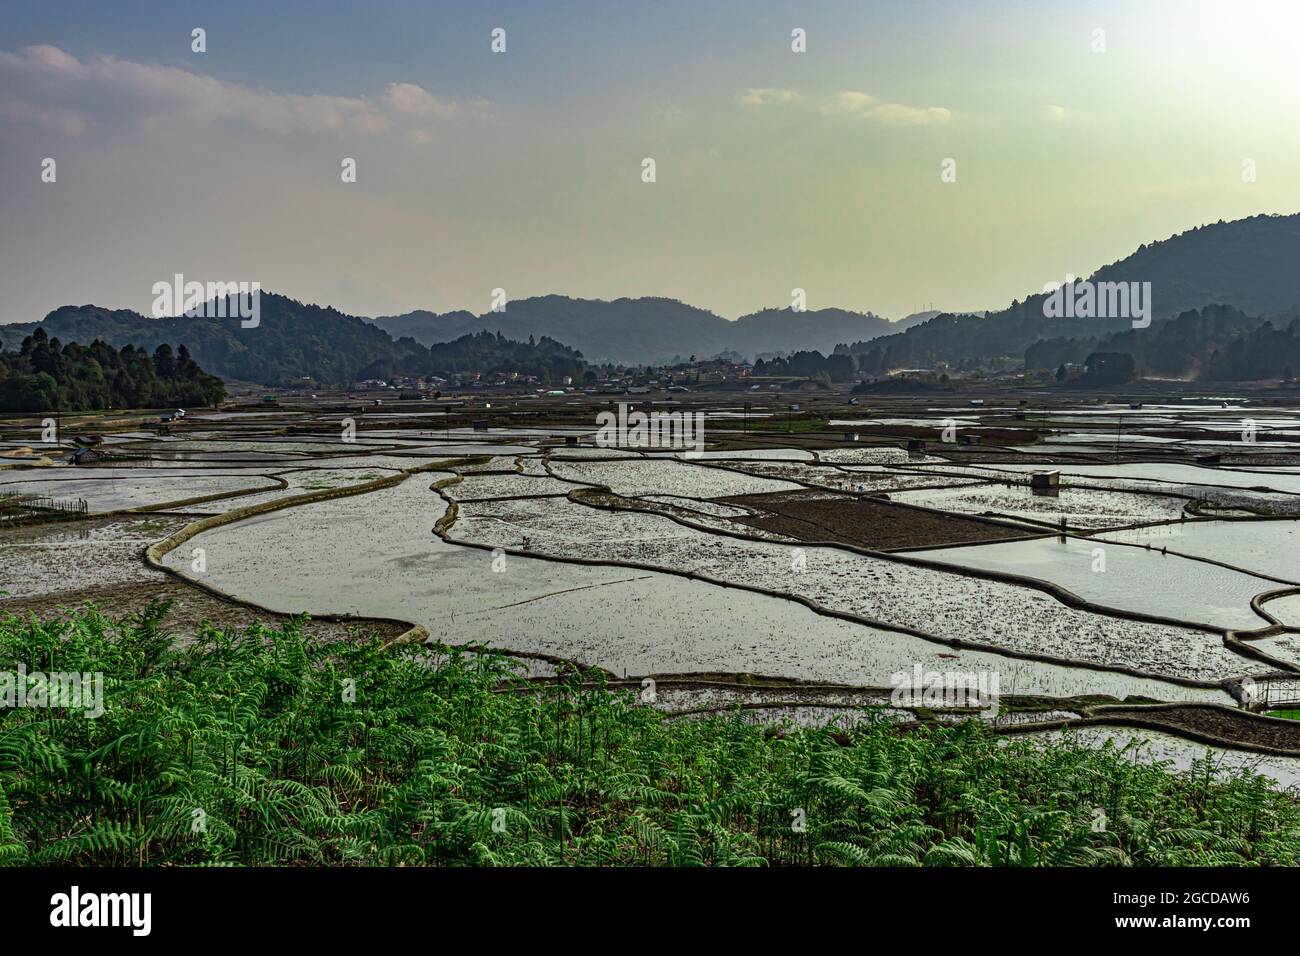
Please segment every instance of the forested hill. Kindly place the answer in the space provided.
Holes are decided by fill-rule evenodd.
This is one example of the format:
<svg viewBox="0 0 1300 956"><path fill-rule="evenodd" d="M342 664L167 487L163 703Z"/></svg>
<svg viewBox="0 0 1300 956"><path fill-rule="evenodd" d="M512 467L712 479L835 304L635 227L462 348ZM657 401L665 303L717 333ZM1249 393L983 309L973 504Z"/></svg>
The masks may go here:
<svg viewBox="0 0 1300 956"><path fill-rule="evenodd" d="M694 354L702 358L727 348L727 331L732 324L715 314L669 298L623 298L611 301L569 298L558 294L509 301L504 310L476 316L463 311L444 314L421 312L375 318L376 326L396 334L406 334L425 344L449 341L468 333L499 332L514 340L545 336L577 348L591 360L647 362Z"/></svg>
<svg viewBox="0 0 1300 956"><path fill-rule="evenodd" d="M484 314L415 312L372 321L263 291L259 326L243 329L240 320L182 316L154 319L129 310L110 310L91 305L56 309L40 323L0 326L0 339L21 336L41 325L49 335L77 341L101 340L151 349L164 342L185 342L199 363L224 378L270 384L294 384L307 377L325 384L430 372L428 346L487 331L518 343L547 340L578 350L590 360L609 359L638 362L710 357L732 348L744 355L818 348L828 352L839 342L860 340L887 332L893 325L877 316L837 309L794 312L789 309L768 309L731 322L707 311L670 299L583 300L554 295L510 302L505 312Z"/></svg>
<svg viewBox="0 0 1300 956"><path fill-rule="evenodd" d="M224 382L200 368L184 345L174 352L169 344L161 344L151 353L128 344L119 350L99 340L85 346L49 337L41 328L23 339L16 350L0 351L0 412L86 411L113 408L148 408L212 406L225 398Z"/></svg>
<svg viewBox="0 0 1300 956"><path fill-rule="evenodd" d="M516 372L522 375L536 375L544 381L558 383L566 377L580 378L585 368L583 354L547 337L525 343L511 340L500 334L485 332L467 334L453 341L433 345L429 354L429 368L434 374L445 375L466 372L480 372L487 374Z"/></svg>
<svg viewBox="0 0 1300 956"><path fill-rule="evenodd" d="M1083 364L1092 353L1122 353L1132 357L1136 376L1232 381L1292 378L1300 368L1300 308L1266 317L1249 315L1231 306L1211 305L1199 310L1190 310L1148 329L1129 329L1102 337L1041 340L1028 348L1024 357L1029 370L1053 370L1064 364Z"/></svg>
<svg viewBox="0 0 1300 956"><path fill-rule="evenodd" d="M393 335L409 335L424 344L446 341L468 333L482 331L500 332L515 340L547 336L582 351L589 360L655 364L694 357L705 359L731 350L752 360L762 354L816 349L828 353L839 343L868 339L894 331L896 325L874 314L831 308L796 312L788 308L769 308L729 321L709 311L673 299L652 297L622 298L611 301L548 295L509 301L504 311L477 315L464 311L439 314L424 310L374 319L376 325Z"/></svg>
<svg viewBox="0 0 1300 956"><path fill-rule="evenodd" d="M1095 282L1150 282L1155 322L1212 304L1230 305L1252 315L1286 312L1300 302L1300 215L1262 215L1246 219L1202 226L1140 248L1130 256L1101 268L1090 279ZM1048 318L1043 315L1043 294L1038 290L1023 301L985 317L942 315L906 331L859 344L850 350L860 355L859 364L862 371L875 374L895 368L928 367L940 361L956 364L976 360L1021 355L1039 339L1097 338L1132 328L1129 319Z"/></svg>
<svg viewBox="0 0 1300 956"><path fill-rule="evenodd" d="M733 350L754 361L764 354L810 352L853 356L855 373L870 376L899 369L1004 359L1018 363L1030 347L1043 340L1096 340L1131 329L1131 317L1099 318L1045 317L1043 293L1037 290L1024 301L985 316L941 314L901 332L880 316L830 308L796 313L787 308L763 310L733 321L669 298L593 300L550 295L508 302L504 312L411 313L370 320L263 291L258 326L244 329L240 320L182 316L156 319L125 310L66 306L51 313L40 323L0 327L0 338L12 343L40 325L48 335L66 341L132 344L151 352L161 344L186 344L197 363L225 379L284 386L310 381L326 385L442 371L429 347L486 331L515 342L513 360L520 361L524 342L562 343L590 361L648 363L709 357ZM1154 340L1161 321L1213 304L1237 308L1249 316L1285 314L1300 303L1300 215L1262 216L1207 225L1140 248L1131 255L1096 271L1092 282L1150 282L1153 325L1138 334ZM575 357L540 353L526 360L557 368ZM1184 341L1180 347L1203 356L1198 368L1208 369L1210 351Z"/></svg>
<svg viewBox="0 0 1300 956"><path fill-rule="evenodd" d="M0 338L8 342L41 326L50 337L86 342L97 339L118 346L132 344L151 352L160 345L184 343L197 362L220 378L272 385L296 384L305 378L332 385L368 378L387 378L405 369L422 367L429 352L410 339L394 341L384 331L361 319L330 308L307 304L264 291L260 297L259 325L244 329L239 318L173 317L151 318L129 310L110 310L91 305L56 309L39 324L0 326Z"/></svg>
<svg viewBox="0 0 1300 956"><path fill-rule="evenodd" d="M390 379L400 375L423 376L461 372L517 372L551 382L582 374L585 365L582 354L550 338L517 342L491 333L462 336L429 349L409 338L394 340L382 330L356 316L262 292L258 326L244 329L239 318L174 317L153 319L128 310L109 310L94 306L60 308L37 324L0 326L0 342L12 350L32 330L51 339L106 342L118 348L129 344L149 354L164 344L170 349L182 342L198 364L221 378L270 385L302 385L304 378L324 385L345 385L366 379Z"/></svg>

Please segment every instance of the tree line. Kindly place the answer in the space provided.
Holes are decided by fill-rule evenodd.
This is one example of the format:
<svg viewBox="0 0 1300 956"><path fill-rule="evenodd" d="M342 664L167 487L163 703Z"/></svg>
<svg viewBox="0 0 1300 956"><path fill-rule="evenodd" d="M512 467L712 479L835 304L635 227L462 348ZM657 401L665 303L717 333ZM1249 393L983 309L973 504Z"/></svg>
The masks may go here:
<svg viewBox="0 0 1300 956"><path fill-rule="evenodd" d="M306 383L346 386L359 381L463 372L535 374L548 381L583 373L583 355L549 338L521 342L488 333L462 335L429 348L410 337L391 338L382 328L354 316L268 293L261 293L259 324L245 328L239 319L216 319L200 316L146 317L125 309L113 311L94 306L64 307L51 313L41 323L11 327L7 334L29 334L38 329L67 341L87 342L98 339L118 348L130 343L138 349L153 349L162 344L184 342L206 371L228 380L256 382L268 386L301 387Z"/></svg>
<svg viewBox="0 0 1300 956"><path fill-rule="evenodd" d="M1103 337L1043 339L1025 350L1025 366L1029 372L1081 364L1091 366L1094 354L1122 354L1130 357L1131 378L1147 376L1187 378L1206 381L1291 380L1300 366L1300 313L1296 310L1267 317L1247 314L1231 306L1210 305L1198 310L1187 310L1169 321L1156 323L1148 329L1129 329Z"/></svg>
<svg viewBox="0 0 1300 956"><path fill-rule="evenodd" d="M833 382L851 382L857 369L853 356L837 353L826 357L819 351L797 351L789 357L759 358L754 365L752 374L756 377L797 377L817 380L828 386Z"/></svg>
<svg viewBox="0 0 1300 956"><path fill-rule="evenodd" d="M87 346L71 342L65 345L39 328L23 339L17 351L0 349L0 410L21 412L86 411L120 408L149 408L215 405L225 398L224 382L199 367L183 343L175 350L167 343L158 345L153 354L129 344L119 350L97 339Z"/></svg>
<svg viewBox="0 0 1300 956"><path fill-rule="evenodd" d="M429 370L436 374L479 373L490 375L500 373L517 373L521 375L534 375L545 382L560 382L566 377L581 378L586 367L582 353L545 336L537 341L531 334L527 343L509 339L499 332L483 331L464 335L452 341L433 345L429 351Z"/></svg>

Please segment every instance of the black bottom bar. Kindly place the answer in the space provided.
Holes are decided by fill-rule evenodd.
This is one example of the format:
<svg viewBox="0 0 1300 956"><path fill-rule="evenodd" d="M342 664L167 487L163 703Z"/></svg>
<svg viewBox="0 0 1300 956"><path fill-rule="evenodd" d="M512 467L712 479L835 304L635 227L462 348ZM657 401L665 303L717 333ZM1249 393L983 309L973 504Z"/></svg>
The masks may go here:
<svg viewBox="0 0 1300 956"><path fill-rule="evenodd" d="M1281 931L1296 910L1293 873L1276 870L1109 869L939 870L670 870L300 869L0 870L6 943L45 934L139 941L279 940L339 944L458 927L457 933L487 930L484 941L566 925L579 932L582 924L638 926L683 942L715 932L733 942L751 933L762 936L779 924L794 932L820 932L850 913L855 932L891 932L903 927L936 939L949 935L969 941L986 932L1041 932L1040 940L1197 933L1227 943L1257 929ZM115 920L117 926L70 925ZM137 899L99 894L150 894Z"/></svg>

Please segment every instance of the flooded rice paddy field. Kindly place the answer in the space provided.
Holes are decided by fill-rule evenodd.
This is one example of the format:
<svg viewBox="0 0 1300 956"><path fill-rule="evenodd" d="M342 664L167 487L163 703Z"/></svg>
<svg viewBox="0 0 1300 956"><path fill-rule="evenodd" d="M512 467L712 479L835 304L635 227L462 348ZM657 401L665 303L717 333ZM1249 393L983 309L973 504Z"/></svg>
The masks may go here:
<svg viewBox="0 0 1300 956"><path fill-rule="evenodd" d="M1269 637L1262 637L1251 640L1250 645L1274 659L1285 662L1295 668L1300 669L1300 633L1294 633L1281 634Z"/></svg>
<svg viewBox="0 0 1300 956"><path fill-rule="evenodd" d="M1178 520L1184 515L1187 499L1090 488L1063 488L1051 495L1041 494L1022 484L1012 485L981 485L901 491L890 496L893 501L954 513L995 516L1057 526L1063 521L1069 528L1100 529Z"/></svg>
<svg viewBox="0 0 1300 956"><path fill-rule="evenodd" d="M1134 763L1167 765L1171 769L1185 771L1197 763L1208 760L1212 773L1219 775L1242 773L1255 774L1269 778L1285 789L1295 789L1300 782L1300 758L1253 753L1249 751L1210 746L1162 732L1122 727L1091 727L1046 731L1029 735L1046 746L1075 746L1096 749L1111 749L1122 753Z"/></svg>
<svg viewBox="0 0 1300 956"><path fill-rule="evenodd" d="M341 440L305 442L273 439L256 441L218 440L205 440L197 438L178 443L171 442L157 446L144 441L138 447L143 450L176 454L181 452L194 453L208 452L233 454L251 452L261 452L279 454L326 454L337 453L339 446L346 444L370 444L365 442L345 443ZM382 444L377 447L387 447Z"/></svg>
<svg viewBox="0 0 1300 956"><path fill-rule="evenodd" d="M1102 533L1096 536L1101 541L1113 541L1226 564L1285 583L1300 584L1300 520L1209 520L1191 521Z"/></svg>
<svg viewBox="0 0 1300 956"><path fill-rule="evenodd" d="M790 461L810 461L816 459L816 452L807 449L789 448L763 448L748 447L727 451L681 452L648 452L649 455L667 455L684 460L719 460L762 461L767 460Z"/></svg>
<svg viewBox="0 0 1300 956"><path fill-rule="evenodd" d="M149 544L178 530L188 522L185 518L171 515L138 515L12 528L0 532L0 591L7 592L0 600L0 613L5 613L7 600L47 597L54 603L89 590L106 589L163 577L145 566L139 555Z"/></svg>
<svg viewBox="0 0 1300 956"><path fill-rule="evenodd" d="M1052 595L1028 587L826 547L790 545L725 537L694 529L659 515L622 511L611 513L562 498L464 503L451 533L455 540L561 558L633 563L802 599L828 610L945 639L1156 674L1208 681L1249 671L1249 664L1224 646L1220 634L1130 620L1069 607Z"/></svg>
<svg viewBox="0 0 1300 956"><path fill-rule="evenodd" d="M57 481L6 481L0 484L0 493L34 496L51 496L62 501L84 501L90 513L103 513L163 505L170 502L226 493L267 490L278 485L272 478L255 475L212 475L181 477L115 477Z"/></svg>
<svg viewBox="0 0 1300 956"><path fill-rule="evenodd" d="M693 497L709 498L795 490L801 486L791 482L748 475L726 469L661 458L646 458L625 460L577 462L552 459L550 469L556 477L586 484L607 486L616 494L631 497L647 495L674 495L686 491Z"/></svg>
<svg viewBox="0 0 1300 956"><path fill-rule="evenodd" d="M1300 594L1291 594L1272 599L1264 603L1263 607L1266 612L1283 624L1300 629Z"/></svg>
<svg viewBox="0 0 1300 956"><path fill-rule="evenodd" d="M1055 536L977 546L914 552L914 556L927 558L944 564L1033 578L1050 582L1090 602L1138 614L1179 619L1216 628L1252 630L1268 623L1249 606L1252 598L1270 585L1265 579L1220 566L1136 547L1106 546L1090 539Z"/></svg>
<svg viewBox="0 0 1300 956"><path fill-rule="evenodd" d="M455 469L463 474L501 472L521 472L521 457L513 455L492 455L482 459L472 459L459 463Z"/></svg>
<svg viewBox="0 0 1300 956"><path fill-rule="evenodd" d="M710 502L696 503L690 499L664 500L663 496L626 498L605 491L587 489L580 496L583 504L589 507L647 513L661 515L697 529L731 535L738 533L737 522L745 523L749 529L746 535L760 540L790 542L799 541L796 537L748 524L754 520L753 514L721 515L708 510L716 503Z"/></svg>
<svg viewBox="0 0 1300 956"><path fill-rule="evenodd" d="M413 476L400 485L359 497L326 501L274 512L204 532L165 558L168 565L191 577L189 546L203 546L207 557L205 582L276 610L399 616L426 626L435 638L454 644L481 641L500 648L548 654L607 669L615 675L739 673L890 688L892 676L919 661L935 671L1000 670L1004 686L1023 694L1142 696L1164 699L1228 700L1223 691L1032 661L1021 661L819 615L796 602L661 573L614 566L567 564L447 543L427 531L446 508L428 484L448 475L436 472Z"/></svg>
<svg viewBox="0 0 1300 956"><path fill-rule="evenodd" d="M173 513L197 515L220 514L233 510L257 506L267 502L317 491L336 489L369 482L400 473L399 469L368 466L348 468L307 468L279 472L273 475L285 481L285 488L211 501L170 509Z"/></svg>
<svg viewBox="0 0 1300 956"><path fill-rule="evenodd" d="M1228 488L1260 488L1300 495L1300 475L1285 472L1245 471L1235 468L1214 468L1171 462L1152 462L1148 463L1063 464L1059 469L1064 475L1130 479L1161 483L1166 486L1204 486ZM1037 470L1035 466L1011 463L996 466L1001 470L1025 472Z"/></svg>
<svg viewBox="0 0 1300 956"><path fill-rule="evenodd" d="M944 463L946 459L932 455L916 452L910 452L896 444L868 446L852 446L819 450L816 457L819 461L841 465L906 465L939 464Z"/></svg>
<svg viewBox="0 0 1300 956"><path fill-rule="evenodd" d="M937 474L908 472L893 470L881 465L841 465L794 462L790 463L735 461L722 463L727 469L747 474L850 493L885 493L915 488L949 487L974 484L987 479L952 477Z"/></svg>
<svg viewBox="0 0 1300 956"><path fill-rule="evenodd" d="M1215 514L1235 513L1239 516L1262 515L1300 517L1300 496L1288 492L1271 490L1258 485L1251 487L1231 479L1223 486L1146 477L1140 473L1190 474L1199 479L1211 479L1216 475L1179 472L1153 464L1141 464L1128 471L1124 465L1089 466L1070 463L1059 465L1038 463L1032 464L1007 462L994 465L924 465L915 470L936 475L967 477L1000 482L1027 482L1032 471L1060 470L1062 489L1094 489L1112 492L1173 496L1211 508ZM1227 473L1230 469L1218 469L1217 473ZM1115 469L1113 473L1106 473L1107 467ZM1203 473L1209 469L1196 469Z"/></svg>
<svg viewBox="0 0 1300 956"><path fill-rule="evenodd" d="M546 476L532 476L513 473L503 474L478 474L466 473L462 481L447 488L447 494L459 501L469 501L500 498L532 496L565 495L572 489L584 486Z"/></svg>
<svg viewBox="0 0 1300 956"><path fill-rule="evenodd" d="M868 706L851 709L826 705L763 705L759 707L746 703L732 704L731 714L743 724L773 728L824 727L846 730L859 726L883 722L904 723L914 718L909 711L883 706ZM701 720L714 715L719 711L687 712L673 718L682 720Z"/></svg>
<svg viewBox="0 0 1300 956"><path fill-rule="evenodd" d="M668 495L642 496L642 500L661 503L674 506L705 515L723 518L731 518L746 517L754 514L756 510L722 502Z"/></svg>
<svg viewBox="0 0 1300 956"><path fill-rule="evenodd" d="M1060 701L1037 712L1070 717L1089 696L1237 704L1225 682L1277 668L1231 648L1224 634L1266 627L1250 599L1300 580L1300 520L1257 520L1300 505L1300 460L1286 443L1229 441L1242 410L1207 404L1029 406L991 401L979 409L888 398L850 409L843 398L802 398L803 410L829 423L822 429L787 429L787 408L764 394L749 417L695 396L685 399L708 416L706 453L595 446L596 405L571 398L528 410L527 421L485 410L366 408L353 442L338 433L345 408L231 408L192 416L192 430L160 437L134 423L103 440L112 460L78 468L65 465L68 449L34 446L28 424L2 434L6 447L54 460L50 467L0 467L0 492L86 500L91 513L149 506L162 513L0 528L0 590L27 603L111 587L181 589L186 578L271 611L389 618L424 626L435 640L543 656L528 665L543 674L559 659L602 668L615 677L710 675L718 689L664 689L659 706L676 712L744 704L748 719L821 723L874 719L864 710L917 665L937 674L997 673L1004 693ZM1300 673L1300 598L1278 598L1264 606L1290 628L1251 640L1251 646ZM255 513L205 530L164 556L172 577L146 567L142 551L193 520L250 508ZM289 497L330 494L407 471L398 485L256 513ZM944 421L987 433L975 447L934 440ZM1065 486L1055 495L1033 494L1027 473L1057 468ZM1296 427L1294 414L1264 410L1254 415L1261 433ZM819 526L790 537L790 495L805 496L798 518ZM1205 520L1186 505L1212 500L1232 517ZM832 683L838 690L796 695L788 682ZM1207 444L1224 446L1224 467L1206 463ZM1063 520L1075 535L1034 534ZM232 492L238 496L188 505L185 500ZM1205 747L1154 730L1183 749ZM191 563L195 547L207 558L202 572ZM909 428L926 447L908 451ZM1122 420L1125 441L1105 432ZM493 419L487 429L468 426L478 416Z"/></svg>
<svg viewBox="0 0 1300 956"><path fill-rule="evenodd" d="M438 462L456 459L456 455L450 456L438 453L402 454L368 453L369 454L317 456L305 464L323 468L340 469L377 468L398 471L404 471ZM298 465L294 467L305 467Z"/></svg>
<svg viewBox="0 0 1300 956"><path fill-rule="evenodd" d="M589 445L566 446L555 450L552 456L554 460L616 459L637 458L644 457L643 451L639 450Z"/></svg>

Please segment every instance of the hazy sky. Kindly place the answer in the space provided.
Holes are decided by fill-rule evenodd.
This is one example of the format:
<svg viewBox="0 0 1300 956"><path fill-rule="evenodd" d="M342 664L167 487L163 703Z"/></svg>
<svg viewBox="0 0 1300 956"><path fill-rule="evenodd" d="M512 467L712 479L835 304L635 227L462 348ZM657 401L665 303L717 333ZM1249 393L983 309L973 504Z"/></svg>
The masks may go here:
<svg viewBox="0 0 1300 956"><path fill-rule="evenodd" d="M808 308L836 306L898 317L920 308L995 309L1070 272L1083 275L1147 242L1205 222L1300 209L1300 72L1294 65L1300 2L984 0L802 3L647 0L476 2L65 2L5 0L0 22L0 321L32 321L64 303L150 309L152 284L182 272L188 280L261 281L263 288L370 316L419 308L487 310L496 286L513 298L552 292L585 297L667 295L731 316L790 302L791 288L805 288ZM357 160L357 183L341 182L343 158ZM193 28L206 29L207 53L191 52ZM41 182L43 158L56 160L57 182ZM506 30L506 53L491 51L491 31ZM657 182L642 182L642 159L655 159ZM794 29L806 30L806 53L791 51ZM946 158L956 160L956 183L940 180ZM1243 183L1242 160L1254 160L1257 181Z"/></svg>

